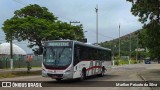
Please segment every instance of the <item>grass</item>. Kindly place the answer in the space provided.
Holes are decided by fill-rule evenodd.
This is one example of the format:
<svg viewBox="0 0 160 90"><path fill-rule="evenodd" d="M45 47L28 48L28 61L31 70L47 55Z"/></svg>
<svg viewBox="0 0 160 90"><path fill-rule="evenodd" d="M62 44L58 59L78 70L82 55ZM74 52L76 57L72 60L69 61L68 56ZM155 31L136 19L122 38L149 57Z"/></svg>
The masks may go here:
<svg viewBox="0 0 160 90"><path fill-rule="evenodd" d="M129 64L129 60L116 60L115 63L115 65L122 65ZM137 63L136 60L130 60L130 64L136 64Z"/></svg>
<svg viewBox="0 0 160 90"><path fill-rule="evenodd" d="M28 76L41 75L41 71L40 70L38 71L32 71L28 73L29 72L23 71L21 71L17 72L19 71L15 72L10 72L4 73L0 73L0 78L10 78L22 76Z"/></svg>

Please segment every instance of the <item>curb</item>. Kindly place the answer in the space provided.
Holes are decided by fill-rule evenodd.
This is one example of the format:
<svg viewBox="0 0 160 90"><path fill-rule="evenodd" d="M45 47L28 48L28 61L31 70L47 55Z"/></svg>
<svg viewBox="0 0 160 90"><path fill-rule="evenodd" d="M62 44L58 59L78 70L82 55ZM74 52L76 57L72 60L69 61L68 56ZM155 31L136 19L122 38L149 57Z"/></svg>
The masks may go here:
<svg viewBox="0 0 160 90"><path fill-rule="evenodd" d="M138 76L144 81L148 83L150 82L141 75L142 74L137 73ZM154 89L152 86L148 86L152 89L150 90L154 90Z"/></svg>

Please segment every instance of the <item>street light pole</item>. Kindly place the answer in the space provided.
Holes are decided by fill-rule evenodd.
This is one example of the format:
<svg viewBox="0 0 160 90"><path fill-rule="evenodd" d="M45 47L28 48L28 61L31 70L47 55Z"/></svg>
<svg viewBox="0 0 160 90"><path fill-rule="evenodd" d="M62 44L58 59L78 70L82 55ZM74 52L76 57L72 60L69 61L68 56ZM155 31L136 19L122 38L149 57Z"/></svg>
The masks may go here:
<svg viewBox="0 0 160 90"><path fill-rule="evenodd" d="M121 49L120 44L120 23L119 26L119 59L121 57L120 52Z"/></svg>
<svg viewBox="0 0 160 90"><path fill-rule="evenodd" d="M137 43L136 41L137 45L136 56L136 62L138 62L138 36L137 38Z"/></svg>
<svg viewBox="0 0 160 90"><path fill-rule="evenodd" d="M131 32L130 35L130 52L129 59L129 63L130 65L131 57Z"/></svg>
<svg viewBox="0 0 160 90"><path fill-rule="evenodd" d="M84 33L84 39L85 37L85 33L89 32L87 31L82 32Z"/></svg>
<svg viewBox="0 0 160 90"><path fill-rule="evenodd" d="M115 63L115 49L116 45L114 39L113 40L113 64L112 64L114 67Z"/></svg>
<svg viewBox="0 0 160 90"><path fill-rule="evenodd" d="M98 4L95 9L96 13L96 42L98 45Z"/></svg>
<svg viewBox="0 0 160 90"><path fill-rule="evenodd" d="M10 43L10 67L12 71L13 69L13 48L12 39L12 35L11 33L11 37L10 40L11 38Z"/></svg>

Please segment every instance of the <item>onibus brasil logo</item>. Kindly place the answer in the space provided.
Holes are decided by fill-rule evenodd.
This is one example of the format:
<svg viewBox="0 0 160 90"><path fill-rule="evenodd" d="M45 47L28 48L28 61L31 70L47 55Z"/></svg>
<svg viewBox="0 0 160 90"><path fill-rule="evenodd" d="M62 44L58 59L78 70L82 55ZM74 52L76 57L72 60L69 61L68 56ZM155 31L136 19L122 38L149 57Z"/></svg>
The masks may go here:
<svg viewBox="0 0 160 90"><path fill-rule="evenodd" d="M2 82L2 87L42 87L41 83L33 82Z"/></svg>

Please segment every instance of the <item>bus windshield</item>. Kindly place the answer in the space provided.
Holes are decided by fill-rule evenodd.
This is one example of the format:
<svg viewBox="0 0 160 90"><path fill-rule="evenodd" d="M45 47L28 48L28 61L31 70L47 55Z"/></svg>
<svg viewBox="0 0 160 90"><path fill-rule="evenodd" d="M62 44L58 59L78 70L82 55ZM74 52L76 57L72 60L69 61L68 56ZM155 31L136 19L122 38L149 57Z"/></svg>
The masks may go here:
<svg viewBox="0 0 160 90"><path fill-rule="evenodd" d="M47 66L53 66L51 67L57 66L55 67L60 66L66 66L70 65L70 64L72 60L72 48L70 47L46 47L44 53L44 59L43 63Z"/></svg>

